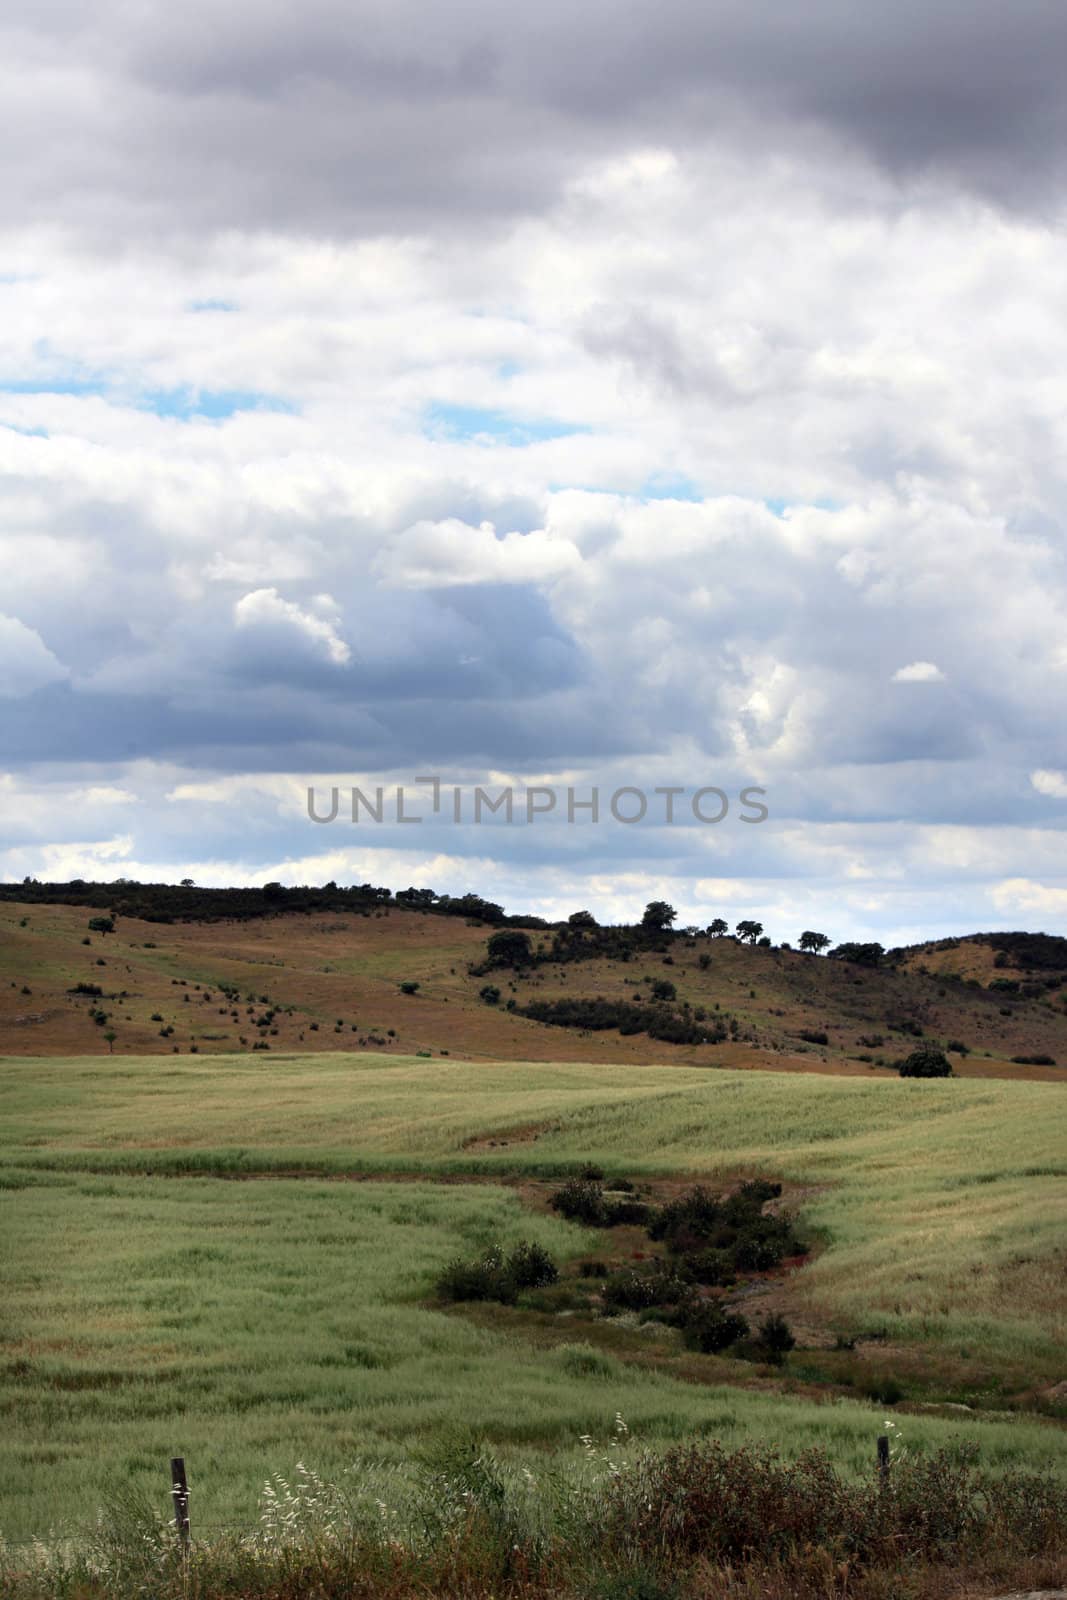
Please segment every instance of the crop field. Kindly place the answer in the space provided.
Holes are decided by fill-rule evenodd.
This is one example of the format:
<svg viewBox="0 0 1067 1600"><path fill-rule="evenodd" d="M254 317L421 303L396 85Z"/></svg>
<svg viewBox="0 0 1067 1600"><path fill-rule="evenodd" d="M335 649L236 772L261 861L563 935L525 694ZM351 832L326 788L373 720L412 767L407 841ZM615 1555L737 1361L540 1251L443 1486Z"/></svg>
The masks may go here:
<svg viewBox="0 0 1067 1600"><path fill-rule="evenodd" d="M605 1439L621 1411L636 1448L696 1437L769 1440L789 1455L820 1443L849 1471L867 1467L886 1407L862 1396L863 1377L894 1374L903 1393L896 1420L911 1447L976 1438L986 1462L1067 1470L1067 1434L1061 1426L1067 1118L1058 1084L968 1080L931 1082L574 1063L473 1064L385 1055L7 1059L0 1063L0 1197L4 1266L0 1533L17 1541L91 1515L107 1480L138 1483L164 1500L167 1458L187 1456L201 1525L251 1523L264 1478L304 1462L334 1477L397 1471L413 1447L459 1424L476 1427L516 1460L580 1462L582 1433ZM777 1374L725 1357L688 1355L653 1330L517 1307L443 1308L433 1296L442 1266L497 1241L538 1240L564 1265L614 1243L547 1210L553 1180L592 1161L640 1183L761 1174L780 1180L814 1249L809 1263L766 1289L803 1335Z"/></svg>

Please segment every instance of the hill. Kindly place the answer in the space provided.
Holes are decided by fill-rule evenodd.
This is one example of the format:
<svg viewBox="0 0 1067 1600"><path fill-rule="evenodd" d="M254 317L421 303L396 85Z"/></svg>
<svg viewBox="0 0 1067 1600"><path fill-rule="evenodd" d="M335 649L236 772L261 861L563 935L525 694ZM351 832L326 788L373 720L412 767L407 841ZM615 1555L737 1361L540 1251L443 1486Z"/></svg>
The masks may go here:
<svg viewBox="0 0 1067 1600"><path fill-rule="evenodd" d="M404 1054L461 1055L467 1059L615 1061L879 1074L925 1039L951 1049L959 1075L1060 1079L1067 1064L1067 941L1044 935L984 934L891 952L876 965L743 942L705 932L548 926L535 918L512 917L481 897L419 903L366 885L358 889L209 891L158 885L9 885L0 892L0 1054L33 1055L367 1049ZM488 940L506 928L518 935L519 953L491 962ZM89 927L103 915L115 914L113 932Z"/></svg>

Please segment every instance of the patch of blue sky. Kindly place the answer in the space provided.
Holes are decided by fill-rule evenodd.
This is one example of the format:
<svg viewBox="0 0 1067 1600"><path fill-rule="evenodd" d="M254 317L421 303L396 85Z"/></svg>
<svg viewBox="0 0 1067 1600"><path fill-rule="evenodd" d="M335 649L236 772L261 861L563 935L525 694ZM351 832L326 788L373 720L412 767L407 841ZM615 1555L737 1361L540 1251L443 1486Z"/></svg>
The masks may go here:
<svg viewBox="0 0 1067 1600"><path fill-rule="evenodd" d="M812 508L829 511L837 511L842 509L842 502L830 499L821 498L811 501L802 499L764 498L762 502L773 515L780 518L790 509Z"/></svg>
<svg viewBox="0 0 1067 1600"><path fill-rule="evenodd" d="M217 421L245 412L296 413L295 405L282 397L259 391L201 390L179 388L144 392L137 400L138 408L149 410L159 417L181 420L200 418Z"/></svg>
<svg viewBox="0 0 1067 1600"><path fill-rule="evenodd" d="M85 397L106 394L108 387L107 381L97 376L81 378L66 377L0 380L0 392L16 395L51 395Z"/></svg>
<svg viewBox="0 0 1067 1600"><path fill-rule="evenodd" d="M637 491L637 496L644 500L671 500L693 502L699 502L704 499L704 495L692 479L682 473L655 473L645 480Z"/></svg>
<svg viewBox="0 0 1067 1600"><path fill-rule="evenodd" d="M222 298L209 298L193 300L187 305L187 310L192 313L229 313L237 311L238 307L236 303Z"/></svg>
<svg viewBox="0 0 1067 1600"><path fill-rule="evenodd" d="M50 438L49 431L42 427L27 427L8 421L0 419L0 427L6 431L15 433L25 437L42 438Z"/></svg>
<svg viewBox="0 0 1067 1600"><path fill-rule="evenodd" d="M218 421L246 412L296 413L297 407L284 397L261 391L198 389L186 386L169 389L139 391L128 382L101 373L77 374L69 373L23 379L0 379L0 394L52 397L101 398L113 404L133 406L137 409L149 411L160 417L181 420L204 419Z"/></svg>
<svg viewBox="0 0 1067 1600"><path fill-rule="evenodd" d="M426 436L465 442L484 441L518 447L591 432L588 426L549 417L522 417L506 411L489 408L470 407L435 401L423 411L423 431Z"/></svg>

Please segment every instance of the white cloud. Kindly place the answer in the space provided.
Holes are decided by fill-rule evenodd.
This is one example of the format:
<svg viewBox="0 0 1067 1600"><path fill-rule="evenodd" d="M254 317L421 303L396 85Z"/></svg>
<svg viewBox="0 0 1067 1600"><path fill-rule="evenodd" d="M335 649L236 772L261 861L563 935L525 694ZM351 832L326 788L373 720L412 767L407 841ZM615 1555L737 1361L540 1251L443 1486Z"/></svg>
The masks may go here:
<svg viewBox="0 0 1067 1600"><path fill-rule="evenodd" d="M916 661L908 665L898 668L893 675L893 681L900 683L923 683L943 681L944 675L941 670L936 664L926 661Z"/></svg>
<svg viewBox="0 0 1067 1600"><path fill-rule="evenodd" d="M1034 789L1044 795L1058 799L1067 799L1067 774L1062 772L1039 769L1030 774L1030 781Z"/></svg>
<svg viewBox="0 0 1067 1600"><path fill-rule="evenodd" d="M137 804L138 796L129 790L109 785L93 785L74 797L76 801L89 807Z"/></svg>
<svg viewBox="0 0 1067 1600"><path fill-rule="evenodd" d="M419 521L397 536L375 560L374 569L387 585L400 588L428 589L478 583L538 584L549 582L575 570L581 563L580 551L569 541L538 530L525 534L512 531L499 538L492 523L485 520L475 528L454 517L438 521Z"/></svg>
<svg viewBox="0 0 1067 1600"><path fill-rule="evenodd" d="M1040 883L1026 878L1020 877L1006 880L991 888L991 897L1000 912L1048 915L1058 919L1067 916L1067 887Z"/></svg>
<svg viewBox="0 0 1067 1600"><path fill-rule="evenodd" d="M249 593L236 602L233 609L234 621L238 629L263 629L284 634L294 634L311 646L312 650L336 666L346 666L351 658L351 648L336 632L336 607L330 596L316 596L312 603L312 609L303 609L296 603L284 600L273 587L258 589Z"/></svg>

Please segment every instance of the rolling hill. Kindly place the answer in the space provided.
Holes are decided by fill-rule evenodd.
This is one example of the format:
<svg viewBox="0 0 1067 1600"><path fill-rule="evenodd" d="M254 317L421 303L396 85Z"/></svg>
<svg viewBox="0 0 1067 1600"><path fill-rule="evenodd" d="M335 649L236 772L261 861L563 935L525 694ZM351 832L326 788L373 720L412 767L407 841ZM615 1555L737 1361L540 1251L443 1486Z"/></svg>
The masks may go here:
<svg viewBox="0 0 1067 1600"><path fill-rule="evenodd" d="M579 1060L740 1067L860 1074L886 1073L922 1039L950 1048L958 1075L1060 1079L1067 1064L1067 941L1043 935L981 934L891 953L877 966L683 931L632 941L525 920L531 958L516 965L487 965L488 940L507 920L487 901L489 920L371 898L347 908L343 891L294 909L261 901L226 902L227 891L193 891L188 921L141 898L134 916L114 905L122 896L108 886L51 886L4 890L0 903L0 1054L21 1055L358 1050L460 1056L472 1060ZM600 1023L635 1015L667 983L675 992L663 1005L689 1037L716 1039L713 1043L674 1043ZM109 909L117 911L112 933L88 927ZM529 1009L571 1022L561 1027L522 1013Z"/></svg>

